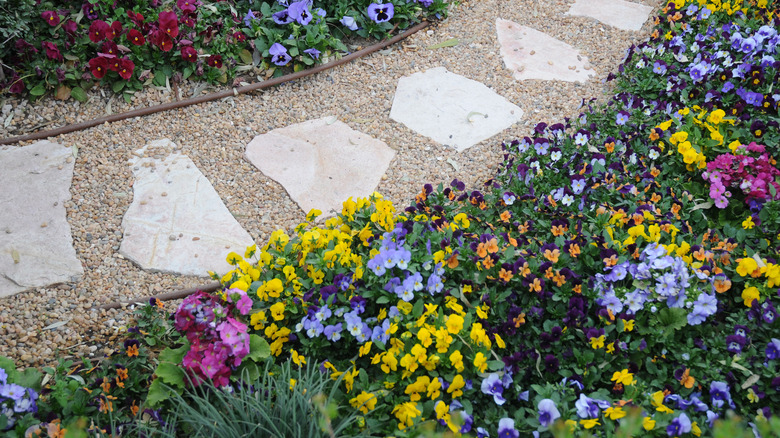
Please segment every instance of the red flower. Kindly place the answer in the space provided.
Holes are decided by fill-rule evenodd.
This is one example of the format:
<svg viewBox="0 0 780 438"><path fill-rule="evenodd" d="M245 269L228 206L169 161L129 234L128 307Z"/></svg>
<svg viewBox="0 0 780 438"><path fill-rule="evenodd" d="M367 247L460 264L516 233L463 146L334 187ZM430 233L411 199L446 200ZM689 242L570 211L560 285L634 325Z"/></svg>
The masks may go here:
<svg viewBox="0 0 780 438"><path fill-rule="evenodd" d="M159 14L159 26L162 31L171 38L176 38L179 32L178 23L178 18L175 12L171 11L164 11Z"/></svg>
<svg viewBox="0 0 780 438"><path fill-rule="evenodd" d="M158 44L158 46L162 51L166 52L170 51L173 47L173 42L171 38L166 34L161 34Z"/></svg>
<svg viewBox="0 0 780 438"><path fill-rule="evenodd" d="M177 6L184 12L188 13L195 12L197 7L200 3L200 2L192 0L177 0Z"/></svg>
<svg viewBox="0 0 780 438"><path fill-rule="evenodd" d="M143 35L139 31L135 29L130 29L132 30L129 30L126 36L128 41L132 44L135 45L139 46L144 44L145 43L145 39Z"/></svg>
<svg viewBox="0 0 780 438"><path fill-rule="evenodd" d="M133 73L134 67L134 63L127 58L122 58L124 59L119 60L119 65L118 72L121 77L126 80L131 78Z"/></svg>
<svg viewBox="0 0 780 438"><path fill-rule="evenodd" d="M122 31L122 26L120 22L118 21L114 21L110 27L106 32L106 38L110 40L112 40L117 37L121 35Z"/></svg>
<svg viewBox="0 0 780 438"><path fill-rule="evenodd" d="M222 61L221 55L212 55L208 57L207 64L208 65L215 68L221 68L223 64Z"/></svg>
<svg viewBox="0 0 780 438"><path fill-rule="evenodd" d="M104 77L108 69L108 60L105 58L100 56L95 58L90 59L89 65L91 72L95 78L100 79Z"/></svg>
<svg viewBox="0 0 780 438"><path fill-rule="evenodd" d="M67 33L71 34L75 34L78 29L78 24L74 21L69 19L69 20L64 23L63 28Z"/></svg>
<svg viewBox="0 0 780 438"><path fill-rule="evenodd" d="M113 58L108 58L108 69L118 72L120 71L120 59L115 57Z"/></svg>
<svg viewBox="0 0 780 438"><path fill-rule="evenodd" d="M246 40L246 36L242 32L238 31L234 33L233 36L238 42L243 42Z"/></svg>
<svg viewBox="0 0 780 438"><path fill-rule="evenodd" d="M137 26L142 27L144 22L144 17L143 15L139 13L135 13L134 11L127 11L127 15L133 23Z"/></svg>
<svg viewBox="0 0 780 438"><path fill-rule="evenodd" d="M101 41L105 39L106 35L112 28L105 22L101 20L94 20L90 26L89 31L89 37L92 42L96 43Z"/></svg>
<svg viewBox="0 0 780 438"><path fill-rule="evenodd" d="M196 50L191 46L185 46L181 48L181 55L182 59L183 59L190 62L196 62L198 58L198 54Z"/></svg>
<svg viewBox="0 0 780 438"><path fill-rule="evenodd" d="M44 20L52 27L57 26L60 22L60 18L58 14L54 11L44 11L41 15Z"/></svg>
<svg viewBox="0 0 780 438"><path fill-rule="evenodd" d="M117 44L110 41L107 41L102 44L100 51L100 53L107 55L112 55L109 57L114 57L118 56L118 46Z"/></svg>
<svg viewBox="0 0 780 438"><path fill-rule="evenodd" d="M49 42L42 42L42 46L45 50L47 57L54 60L59 61L64 60L56 44Z"/></svg>

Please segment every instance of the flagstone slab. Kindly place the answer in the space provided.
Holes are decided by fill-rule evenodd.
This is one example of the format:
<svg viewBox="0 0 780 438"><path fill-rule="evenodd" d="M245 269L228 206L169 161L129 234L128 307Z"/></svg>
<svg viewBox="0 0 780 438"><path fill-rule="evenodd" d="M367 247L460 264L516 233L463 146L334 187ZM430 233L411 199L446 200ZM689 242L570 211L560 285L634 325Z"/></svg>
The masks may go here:
<svg viewBox="0 0 780 438"><path fill-rule="evenodd" d="M83 274L83 269L73 246L71 230L66 217L65 203L71 199L70 188L73 175L74 165L71 148L47 141L40 141L29 146L0 150L0 297L6 297L29 289L67 282L77 282Z"/></svg>
<svg viewBox="0 0 780 438"><path fill-rule="evenodd" d="M416 132L432 139L441 144L453 147L460 152L503 131L521 119L524 111L481 83L453 73L442 67L438 67L404 77L399 80L390 114L391 119L401 123Z"/></svg>
<svg viewBox="0 0 780 438"><path fill-rule="evenodd" d="M227 254L232 251L243 254L246 248L254 244L253 239L234 218L208 180L188 156L173 152L166 154L158 151L170 151L176 147L170 140L162 139L151 143L138 150L130 161L134 174L133 201L122 220L123 234L120 253L147 271L173 273L185 275L206 276L208 271L226 272L232 268L226 261ZM143 153L157 149L156 153Z"/></svg>
<svg viewBox="0 0 780 438"><path fill-rule="evenodd" d="M637 31L640 30L653 11L652 7L632 2L621 0L576 0L567 13L568 15L589 17L597 20L610 26L625 30Z"/></svg>
<svg viewBox="0 0 780 438"><path fill-rule="evenodd" d="M290 196L306 214L316 208L327 215L341 211L343 202L349 198L367 197L374 192L395 154L394 150L382 141L355 130L333 117L325 117L273 130L257 136L246 146L245 157L264 174L281 184Z"/></svg>
<svg viewBox="0 0 780 438"><path fill-rule="evenodd" d="M520 25L511 21L498 18L496 22L497 34L500 46L500 53L507 68L513 72L513 76L518 80L536 79L545 80L558 80L572 82L585 82L596 73L590 66L587 57L570 45L544 33L529 27Z"/></svg>

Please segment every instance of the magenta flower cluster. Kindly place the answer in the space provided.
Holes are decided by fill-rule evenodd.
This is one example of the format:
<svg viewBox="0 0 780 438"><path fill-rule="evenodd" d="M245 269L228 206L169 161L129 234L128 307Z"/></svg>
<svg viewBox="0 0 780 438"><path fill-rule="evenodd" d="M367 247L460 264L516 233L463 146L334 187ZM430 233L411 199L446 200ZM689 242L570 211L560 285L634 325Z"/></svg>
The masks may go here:
<svg viewBox="0 0 780 438"><path fill-rule="evenodd" d="M729 199L732 195L732 190L745 195L745 201L752 210L760 209L764 202L771 200L780 200L780 184L777 179L780 175L780 171L772 165L773 160L766 151L766 146L753 143L737 147L734 154L722 154L707 164L707 169L702 175L704 179L710 183L710 197L714 200L716 207L725 208L729 203Z"/></svg>
<svg viewBox="0 0 780 438"><path fill-rule="evenodd" d="M182 364L196 386L206 380L210 380L217 386L228 386L232 371L242 364L242 360L250 353L250 344L247 325L232 316L237 312L240 315L247 315L251 309L252 301L243 290L231 289L225 292L227 300L223 301L220 297L201 292L190 296L183 301L174 316L176 330L185 335L190 344L190 349L184 356Z"/></svg>

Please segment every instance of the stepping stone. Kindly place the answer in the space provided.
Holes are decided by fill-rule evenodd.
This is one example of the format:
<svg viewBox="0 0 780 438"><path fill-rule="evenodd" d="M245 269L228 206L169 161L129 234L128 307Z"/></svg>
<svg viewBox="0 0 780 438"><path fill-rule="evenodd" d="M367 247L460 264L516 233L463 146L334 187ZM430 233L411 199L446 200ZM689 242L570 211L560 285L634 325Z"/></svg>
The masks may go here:
<svg viewBox="0 0 780 438"><path fill-rule="evenodd" d="M18 148L8 148L0 152L0 297L6 297L29 289L65 282L78 282L84 272L72 243L71 230L66 218L65 203L71 199L70 189L74 166L71 148L47 141L40 141L29 146Z"/></svg>
<svg viewBox="0 0 780 438"><path fill-rule="evenodd" d="M416 132L432 139L441 144L454 147L460 152L503 131L521 119L524 111L481 83L450 72L442 66L401 78L398 84L390 114L391 119L401 123Z"/></svg>
<svg viewBox="0 0 780 438"><path fill-rule="evenodd" d="M134 153L135 157L130 160L135 178L133 185L133 201L123 219L122 223L124 234L120 249L122 255L147 271L175 273L185 275L206 276L208 271L224 273L233 268L226 262L227 253L233 251L243 255L246 248L254 244L253 239L232 216L209 181L187 156L170 152L177 146L169 140L163 139L149 144Z"/></svg>
<svg viewBox="0 0 780 438"><path fill-rule="evenodd" d="M256 137L247 145L245 157L264 174L281 184L290 196L306 214L313 209L321 210L326 216L342 210L342 204L350 197L368 197L375 190L395 153L386 143L354 130L334 117L326 117L272 130Z"/></svg>
<svg viewBox="0 0 780 438"><path fill-rule="evenodd" d="M515 79L520 80L534 79L549 80L558 80L572 82L586 82L590 76L597 74L590 67L587 58L570 45L532 28L499 18L496 22L497 34L500 45L500 52L507 68L513 71Z"/></svg>
<svg viewBox="0 0 780 438"><path fill-rule="evenodd" d="M653 7L621 0L576 0L567 13L568 15L589 17L611 26L625 30L639 31L653 11Z"/></svg>

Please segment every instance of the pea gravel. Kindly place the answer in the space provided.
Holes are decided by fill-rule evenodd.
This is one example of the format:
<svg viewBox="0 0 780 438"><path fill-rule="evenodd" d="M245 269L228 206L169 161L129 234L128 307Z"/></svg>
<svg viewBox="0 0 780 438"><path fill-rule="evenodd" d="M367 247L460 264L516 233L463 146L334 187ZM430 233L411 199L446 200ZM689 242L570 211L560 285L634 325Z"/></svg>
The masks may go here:
<svg viewBox="0 0 780 438"><path fill-rule="evenodd" d="M581 99L604 99L611 87L603 82L610 71L615 71L629 46L646 38L652 29L651 19L639 32L618 30L589 18L564 15L574 0L465 0L453 8L450 17L381 52L307 78L263 91L114 123L50 138L54 142L78 148L70 201L66 206L77 254L86 270L81 282L41 288L0 300L0 354L14 359L19 367L51 364L61 357L100 357L111 352L117 338L129 321L130 308L105 311L89 310L95 306L209 283L209 279L145 272L119 255L122 217L132 201L132 172L127 163L131 153L154 139L169 138L190 157L209 180L240 224L262 245L276 228L290 229L304 219L304 214L279 184L262 174L243 158L245 145L255 136L269 130L333 114L352 128L382 140L398 152L377 189L400 209L409 204L425 183L446 184L456 177L474 188L493 175L502 159L500 142L528 135L539 121L551 122L578 116ZM483 83L524 110L524 119L507 130L460 153L437 144L388 118L398 78L442 65L449 71ZM497 16L537 29L574 46L586 56L599 76L584 84L540 80L516 81L501 59L494 26ZM3 97L0 136L5 138L147 106L218 90L187 82L174 90L149 89L136 95L130 105L104 91L92 90L86 104L49 98L33 103ZM456 37L459 45L431 50L427 47ZM662 3L657 0L640 0L657 10ZM165 304L172 311L177 302ZM8 126L2 126L12 113Z"/></svg>

